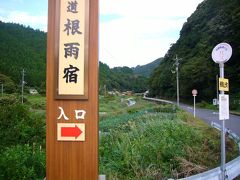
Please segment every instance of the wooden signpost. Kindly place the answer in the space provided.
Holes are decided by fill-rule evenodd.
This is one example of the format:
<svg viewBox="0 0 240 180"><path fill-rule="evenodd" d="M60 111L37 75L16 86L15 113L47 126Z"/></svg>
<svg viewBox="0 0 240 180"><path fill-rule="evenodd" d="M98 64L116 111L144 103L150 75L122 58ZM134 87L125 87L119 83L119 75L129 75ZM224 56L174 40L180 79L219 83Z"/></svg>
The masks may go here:
<svg viewBox="0 0 240 180"><path fill-rule="evenodd" d="M49 0L48 21L47 67L47 102L46 141L46 180L67 180L69 179L74 180L98 180L98 0Z"/></svg>

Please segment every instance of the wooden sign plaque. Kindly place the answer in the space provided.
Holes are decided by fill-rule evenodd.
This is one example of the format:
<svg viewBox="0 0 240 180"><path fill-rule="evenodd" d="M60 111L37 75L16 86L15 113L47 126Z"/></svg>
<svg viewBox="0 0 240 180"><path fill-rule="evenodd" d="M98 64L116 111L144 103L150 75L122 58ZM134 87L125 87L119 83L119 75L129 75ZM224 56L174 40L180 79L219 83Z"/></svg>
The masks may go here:
<svg viewBox="0 0 240 180"><path fill-rule="evenodd" d="M97 180L98 178L98 81L98 0L48 0L48 17L47 52L47 90L46 94L47 98L46 115L46 180Z"/></svg>

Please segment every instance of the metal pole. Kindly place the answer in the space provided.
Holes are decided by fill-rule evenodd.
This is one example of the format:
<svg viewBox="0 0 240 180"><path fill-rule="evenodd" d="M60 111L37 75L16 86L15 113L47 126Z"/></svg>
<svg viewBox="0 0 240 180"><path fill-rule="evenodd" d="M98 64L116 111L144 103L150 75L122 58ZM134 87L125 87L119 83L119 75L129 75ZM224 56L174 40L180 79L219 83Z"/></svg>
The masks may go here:
<svg viewBox="0 0 240 180"><path fill-rule="evenodd" d="M196 96L194 94L194 119L195 117L195 98Z"/></svg>
<svg viewBox="0 0 240 180"><path fill-rule="evenodd" d="M22 94L21 92L22 96L21 101L23 104L23 99L24 85L24 70L23 68L22 75L22 92L21 90Z"/></svg>
<svg viewBox="0 0 240 180"><path fill-rule="evenodd" d="M1 84L2 88L1 86L2 97L3 95L3 84Z"/></svg>
<svg viewBox="0 0 240 180"><path fill-rule="evenodd" d="M175 58L176 62L175 61L176 69L176 74L177 88L177 106L179 106L179 71L178 73L179 67L179 60L180 60L182 59L178 59L177 54L176 56L176 60Z"/></svg>
<svg viewBox="0 0 240 180"><path fill-rule="evenodd" d="M225 120L222 120L221 138L221 166L222 176L222 180L225 180L225 163L226 159L225 148ZM222 63L219 64L220 72L220 78L224 78L224 64ZM223 96L224 92L225 91L220 91L220 95L221 93Z"/></svg>
<svg viewBox="0 0 240 180"><path fill-rule="evenodd" d="M179 106L179 74L178 74L178 65L177 65L177 67L176 67L176 74L177 74L177 77L176 78L177 78L177 106ZM178 63L177 63L178 64Z"/></svg>

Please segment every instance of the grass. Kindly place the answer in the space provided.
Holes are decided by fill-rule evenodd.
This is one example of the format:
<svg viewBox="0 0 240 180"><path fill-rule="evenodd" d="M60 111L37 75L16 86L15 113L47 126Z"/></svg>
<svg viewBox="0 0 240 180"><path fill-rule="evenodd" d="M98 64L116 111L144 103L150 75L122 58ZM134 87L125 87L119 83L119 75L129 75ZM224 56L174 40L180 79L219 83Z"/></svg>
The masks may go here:
<svg viewBox="0 0 240 180"><path fill-rule="evenodd" d="M105 105L106 115L101 117L99 126L101 130L99 151L100 165L100 174L106 174L108 179L166 179L170 177L175 178L179 178L202 172L220 165L220 134L200 120L194 119L192 115L169 106L159 105L137 99L136 107L127 107L119 101L119 96L111 99L106 100L111 106ZM231 140L227 139L227 160L230 160L237 156L237 147ZM116 112L114 110L118 105L122 108Z"/></svg>
<svg viewBox="0 0 240 180"><path fill-rule="evenodd" d="M189 113L181 111L175 107L170 105L162 105L142 100L141 97L133 97L136 101L136 105L128 107L126 103L127 97L110 96L106 97L101 96L99 101L100 117L99 127L101 132L100 134L99 157L99 169L101 174L106 174L108 179L156 179L179 178L184 177L204 171L219 166L220 162L220 134L214 129L205 124L202 120L194 119ZM26 103L34 114L41 117L45 117L45 97L37 96L28 96ZM227 162L237 156L237 146L230 140L226 139L227 155Z"/></svg>
<svg viewBox="0 0 240 180"><path fill-rule="evenodd" d="M29 95L25 97L27 98L25 99L27 99L25 103L28 107L29 105L30 110L34 116L37 116L43 118L45 121L46 115L46 97L39 95Z"/></svg>
<svg viewBox="0 0 240 180"><path fill-rule="evenodd" d="M105 115L109 116L126 113L131 111L134 112L143 109L143 107L147 107L146 106L150 108L154 106L153 103L147 102L141 99L141 97L135 97L133 98L137 101L136 105L128 107L127 105L127 101L128 97L112 96L108 95L110 96L103 97L105 96L100 96L99 101L100 102L99 107L100 114L104 112L105 114Z"/></svg>
<svg viewBox="0 0 240 180"><path fill-rule="evenodd" d="M240 116L240 108L239 103L238 105L235 101L234 103L234 100L230 99L230 105L229 110L230 108L230 113L233 114ZM218 110L218 105L214 105L206 102L204 101L201 102L196 104L196 105L198 108L202 108L214 110Z"/></svg>
<svg viewBox="0 0 240 180"><path fill-rule="evenodd" d="M206 101L202 101L202 102L196 104L197 107L202 108L214 110L217 110L218 108L218 106L211 104L207 103Z"/></svg>
<svg viewBox="0 0 240 180"><path fill-rule="evenodd" d="M28 96L27 97L27 105L29 105L32 109L45 110L46 108L46 97L44 97L40 95L36 95L32 96L34 95L30 95Z"/></svg>

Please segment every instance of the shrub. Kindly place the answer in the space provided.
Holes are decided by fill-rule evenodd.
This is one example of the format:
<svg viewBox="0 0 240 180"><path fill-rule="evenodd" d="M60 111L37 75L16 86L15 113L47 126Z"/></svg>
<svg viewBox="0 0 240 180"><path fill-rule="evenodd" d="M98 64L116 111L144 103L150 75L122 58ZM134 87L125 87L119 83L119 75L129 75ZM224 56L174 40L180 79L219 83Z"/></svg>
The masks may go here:
<svg viewBox="0 0 240 180"><path fill-rule="evenodd" d="M30 112L28 108L24 105L16 103L13 104L5 105L0 106L0 140L1 138L0 145L0 153L5 147L9 147L13 145L20 144L28 144L37 143L42 144L44 143L45 135L45 124L44 120L41 119L41 117L36 117L30 116Z"/></svg>
<svg viewBox="0 0 240 180"><path fill-rule="evenodd" d="M11 95L4 94L4 96L0 97L0 106L11 105L17 103L19 103L19 100L16 95L11 94Z"/></svg>
<svg viewBox="0 0 240 180"><path fill-rule="evenodd" d="M0 158L0 179L11 180L16 180L25 179L27 180L32 179L34 180L39 179L43 179L45 176L45 152L40 150L39 148L30 147L29 145L18 145L7 148L1 155Z"/></svg>
<svg viewBox="0 0 240 180"><path fill-rule="evenodd" d="M175 105L160 105L155 107L154 106L154 111L157 112L174 113L177 111L175 110L177 110Z"/></svg>

